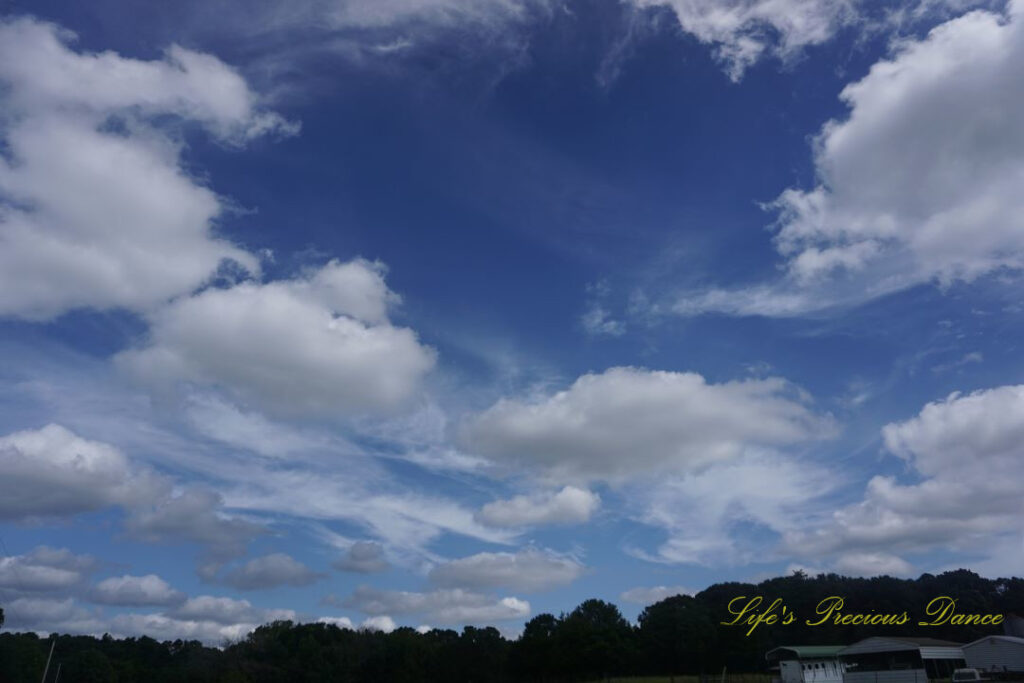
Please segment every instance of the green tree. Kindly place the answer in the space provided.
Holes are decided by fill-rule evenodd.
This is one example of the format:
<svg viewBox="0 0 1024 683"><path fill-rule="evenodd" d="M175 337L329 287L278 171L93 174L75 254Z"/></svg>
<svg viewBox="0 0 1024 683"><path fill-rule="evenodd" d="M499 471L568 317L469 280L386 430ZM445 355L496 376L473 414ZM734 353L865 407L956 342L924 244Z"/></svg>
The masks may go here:
<svg viewBox="0 0 1024 683"><path fill-rule="evenodd" d="M704 672L709 663L704 661L705 653L714 650L716 629L715 624L707 608L691 596L679 595L662 600L645 608L638 618L639 625L638 636L640 650L644 656L644 660L651 669L650 673L667 674L674 680L675 674Z"/></svg>

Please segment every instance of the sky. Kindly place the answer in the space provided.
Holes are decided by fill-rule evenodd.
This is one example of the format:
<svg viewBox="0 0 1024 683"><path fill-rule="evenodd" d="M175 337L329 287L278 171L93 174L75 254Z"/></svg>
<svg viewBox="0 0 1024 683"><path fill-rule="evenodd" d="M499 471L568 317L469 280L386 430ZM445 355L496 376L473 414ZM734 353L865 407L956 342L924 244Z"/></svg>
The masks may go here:
<svg viewBox="0 0 1024 683"><path fill-rule="evenodd" d="M631 620L650 602L722 581L753 581L794 571L911 577L965 567L989 577L1019 575L1024 562L1024 362L1019 343L1024 331L1024 1L900 0L338 0L66 3L4 2L0 33L0 598L8 629L233 642L267 620L321 621L356 628L495 626L512 638L533 615L568 611L591 596L615 602Z"/></svg>

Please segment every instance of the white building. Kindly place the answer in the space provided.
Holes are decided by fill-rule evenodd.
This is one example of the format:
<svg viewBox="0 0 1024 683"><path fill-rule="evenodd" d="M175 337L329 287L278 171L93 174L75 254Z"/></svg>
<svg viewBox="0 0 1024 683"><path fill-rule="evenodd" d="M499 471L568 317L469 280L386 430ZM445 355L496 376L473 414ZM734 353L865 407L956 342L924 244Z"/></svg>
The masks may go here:
<svg viewBox="0 0 1024 683"><path fill-rule="evenodd" d="M836 654L845 646L781 646L767 652L765 656L774 675L777 670L777 679L783 683L842 683L843 668Z"/></svg>
<svg viewBox="0 0 1024 683"><path fill-rule="evenodd" d="M1024 638L998 635L984 637L962 647L966 660L967 666L986 672L1013 672L1024 673Z"/></svg>

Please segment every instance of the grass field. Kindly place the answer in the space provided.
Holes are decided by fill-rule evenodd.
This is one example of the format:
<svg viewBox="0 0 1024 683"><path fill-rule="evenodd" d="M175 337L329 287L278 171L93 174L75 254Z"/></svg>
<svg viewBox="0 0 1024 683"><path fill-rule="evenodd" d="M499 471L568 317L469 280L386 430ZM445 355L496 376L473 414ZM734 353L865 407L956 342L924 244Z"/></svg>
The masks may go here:
<svg viewBox="0 0 1024 683"><path fill-rule="evenodd" d="M680 675L671 680L669 676L612 678L596 681L592 683L669 683L673 681L677 683L701 683L701 677L692 675ZM770 683L771 677L767 675L757 674L727 674L723 683ZM705 679L707 683L720 683L722 680L721 676L709 675Z"/></svg>

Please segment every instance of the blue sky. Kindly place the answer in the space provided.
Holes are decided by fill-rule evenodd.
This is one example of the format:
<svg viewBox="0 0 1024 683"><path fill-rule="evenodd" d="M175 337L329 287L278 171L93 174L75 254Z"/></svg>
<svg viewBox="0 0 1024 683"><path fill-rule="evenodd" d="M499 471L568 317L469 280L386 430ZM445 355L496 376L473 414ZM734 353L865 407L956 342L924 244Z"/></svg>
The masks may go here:
<svg viewBox="0 0 1024 683"><path fill-rule="evenodd" d="M1012 575L1024 559L1019 484L1024 473L1020 279L1024 258L1024 8L1020 3L779 1L337 0L223 3L14 3L0 26L0 347L0 598L9 628L196 638L218 644L275 617L373 627L493 624L512 636L531 615L568 610L589 596L615 601L630 618L662 596L794 570L910 576L964 566L989 576Z"/></svg>

